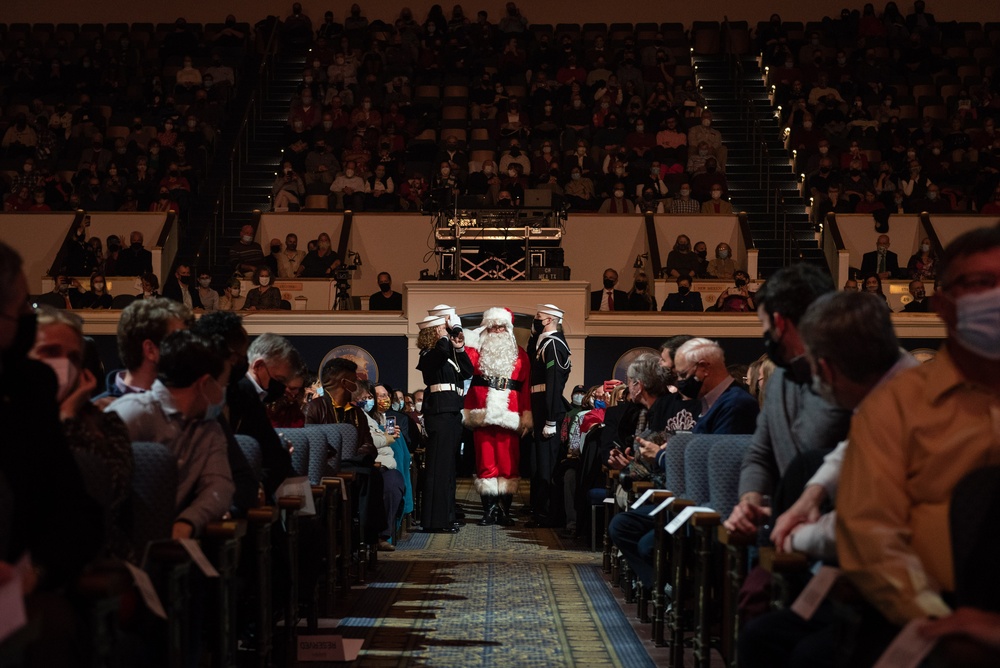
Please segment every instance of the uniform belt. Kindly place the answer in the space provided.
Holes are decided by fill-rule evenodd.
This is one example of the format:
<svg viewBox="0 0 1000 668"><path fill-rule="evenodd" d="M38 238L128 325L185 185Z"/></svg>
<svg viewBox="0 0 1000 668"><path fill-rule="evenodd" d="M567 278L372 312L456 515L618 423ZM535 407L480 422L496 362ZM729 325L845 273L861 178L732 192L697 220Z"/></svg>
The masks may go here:
<svg viewBox="0 0 1000 668"><path fill-rule="evenodd" d="M542 384L532 385L531 390L532 393L541 393L546 391L546 384Z"/></svg>
<svg viewBox="0 0 1000 668"><path fill-rule="evenodd" d="M473 377L471 385L488 387L492 389L519 391L523 385L522 381L506 378L499 377L481 376L478 375Z"/></svg>
<svg viewBox="0 0 1000 668"><path fill-rule="evenodd" d="M441 384L434 384L429 386L429 391L433 393L437 392L452 391L458 391L458 387L454 384L446 383Z"/></svg>

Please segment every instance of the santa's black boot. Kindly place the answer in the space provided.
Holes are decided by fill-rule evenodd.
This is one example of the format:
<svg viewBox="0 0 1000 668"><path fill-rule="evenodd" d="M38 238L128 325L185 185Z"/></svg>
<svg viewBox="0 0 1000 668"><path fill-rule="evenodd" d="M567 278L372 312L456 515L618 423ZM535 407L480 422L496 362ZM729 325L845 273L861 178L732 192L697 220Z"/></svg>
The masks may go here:
<svg viewBox="0 0 1000 668"><path fill-rule="evenodd" d="M496 524L500 509L498 503L498 496L489 494L482 494L481 499L483 512L483 516L477 524L480 526L487 526Z"/></svg>
<svg viewBox="0 0 1000 668"><path fill-rule="evenodd" d="M513 496L511 493L508 493L500 495L499 500L500 502L499 507L501 511L497 521L501 526L515 526L515 521L510 512Z"/></svg>

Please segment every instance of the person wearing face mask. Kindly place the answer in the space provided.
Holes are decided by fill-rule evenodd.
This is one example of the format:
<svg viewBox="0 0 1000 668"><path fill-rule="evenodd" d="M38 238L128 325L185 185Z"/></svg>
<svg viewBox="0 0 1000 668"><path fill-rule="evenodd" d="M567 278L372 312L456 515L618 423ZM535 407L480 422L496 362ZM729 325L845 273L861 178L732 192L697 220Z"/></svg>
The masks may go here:
<svg viewBox="0 0 1000 668"><path fill-rule="evenodd" d="M254 241L255 228L248 224L241 227L239 240L229 250L229 262L234 272L246 276L254 272L264 264L264 255L260 244Z"/></svg>
<svg viewBox="0 0 1000 668"><path fill-rule="evenodd" d="M715 250L715 258L708 262L706 271L707 275L713 278L728 278L732 276L736 270L736 265L732 255L731 247L726 243L723 242L718 244Z"/></svg>
<svg viewBox="0 0 1000 668"><path fill-rule="evenodd" d="M284 397L286 393L286 383L302 371L303 363L298 352L284 337L269 332L257 337L249 347L246 333L235 313L213 315L209 314L201 319L195 329L205 328L225 336L233 350L233 375L227 391L228 424L234 434L243 434L253 437L261 446L264 488L269 498L285 479L294 475L289 454L271 424L265 406Z"/></svg>
<svg viewBox="0 0 1000 668"><path fill-rule="evenodd" d="M772 374L766 387L767 398L741 469L739 487L740 501L724 524L730 532L755 536L759 521L772 512L761 504L765 495L775 497L781 480L795 459L806 452L816 451L824 455L846 436L850 423L850 413L838 408L811 391L809 384L811 379L798 324L812 302L835 289L831 277L813 265L797 263L779 270L755 294L757 314L762 326L765 351L778 368ZM781 499L775 498L775 512L783 512ZM799 491L789 489L789 504Z"/></svg>
<svg viewBox="0 0 1000 668"><path fill-rule="evenodd" d="M703 203L701 209L701 214L716 215L730 215L734 212L732 204L727 200L723 199L723 189L721 185L713 185L710 192L711 199Z"/></svg>
<svg viewBox="0 0 1000 668"><path fill-rule="evenodd" d="M345 161L344 166L344 171L336 176L330 185L331 203L333 210L342 210L347 209L355 211L364 211L364 196L369 190L367 182L358 172L357 166L354 161Z"/></svg>
<svg viewBox="0 0 1000 668"><path fill-rule="evenodd" d="M124 511L130 497L133 465L131 443L127 429L117 416L104 413L90 402L97 385L96 377L83 365L84 346L82 322L76 315L41 305L38 312L36 340L28 357L44 363L55 372L58 383L56 398L68 446L71 450L93 454L100 458L109 474L111 486L110 521L105 539L105 552L121 558L131 558L132 552L129 536L131 532L131 516Z"/></svg>
<svg viewBox="0 0 1000 668"><path fill-rule="evenodd" d="M383 484L383 506L386 512L386 528L380 532L377 546L379 551L394 551L395 547L392 542L392 536L399 524L399 518L406 508L407 484L400 470L408 470L409 457L404 443L400 441L401 430L397 425L389 430L384 415L384 411L380 413L376 387L368 380L359 380L354 400L357 407L363 411L377 451L376 460ZM405 461L397 459L396 454L405 457ZM412 491L409 502L412 511ZM386 407L388 404L388 397L386 393Z"/></svg>
<svg viewBox="0 0 1000 668"><path fill-rule="evenodd" d="M711 111L707 109L702 112L700 123L691 127L688 131L687 142L688 147L701 147L702 142L706 145L709 154L717 159L720 165L725 165L725 158L722 135L719 131L712 126L713 115Z"/></svg>
<svg viewBox="0 0 1000 668"><path fill-rule="evenodd" d="M530 455L532 472L530 502L535 526L551 526L565 518L556 517L559 504L553 495L553 475L559 460L560 439L559 428L567 409L563 395L571 367L571 352L560 327L564 311L551 304L540 304L532 322L532 332L526 351L531 362L530 380L531 384L531 406L534 425L534 443ZM509 522L509 503L503 498L504 513L501 517L503 525Z"/></svg>
<svg viewBox="0 0 1000 668"><path fill-rule="evenodd" d="M628 311L657 311L657 303L651 291L651 285L648 275L643 271L638 271L635 275L632 289L628 293Z"/></svg>
<svg viewBox="0 0 1000 668"><path fill-rule="evenodd" d="M306 255L305 251L298 250L298 238L295 233L286 234L284 250L279 239L272 239L270 246L271 255L275 261L276 276L280 278L294 278L301 273L302 262Z"/></svg>
<svg viewBox="0 0 1000 668"><path fill-rule="evenodd" d="M248 311L271 310L280 310L282 298L280 289L272 285L272 271L267 267L261 266L254 272L253 283L257 287L248 291L243 309Z"/></svg>
<svg viewBox="0 0 1000 668"><path fill-rule="evenodd" d="M220 296L217 310L226 311L233 311L242 310L245 302L245 298L241 293L242 290L240 278L230 278L225 287L223 294Z"/></svg>
<svg viewBox="0 0 1000 668"><path fill-rule="evenodd" d="M177 266L174 273L167 281L163 288L163 297L182 303L190 309L198 309L203 308L192 273L190 265L181 261Z"/></svg>
<svg viewBox="0 0 1000 668"><path fill-rule="evenodd" d="M700 212L700 203L695 199L691 197L692 193L692 189L690 183L685 181L681 183L676 196L670 201L670 214L695 214Z"/></svg>
<svg viewBox="0 0 1000 668"><path fill-rule="evenodd" d="M294 169L291 161L283 161L281 170L276 176L272 188L272 206L274 211L278 212L299 210L306 194L306 187L302 178Z"/></svg>
<svg viewBox="0 0 1000 668"><path fill-rule="evenodd" d="M926 298L926 293L924 283L920 280L912 280L908 286L908 292L913 299L904 305L903 312L912 313L928 313L931 311L930 306L930 300Z"/></svg>
<svg viewBox="0 0 1000 668"><path fill-rule="evenodd" d="M161 344L157 379L148 392L127 394L110 404L104 411L117 414L127 426L130 440L162 443L178 458L177 514L170 534L173 539L198 537L210 521L220 520L229 511L235 488L228 459L226 435L217 419L224 405L231 366L225 344L219 336L208 337L184 330L168 335Z"/></svg>
<svg viewBox="0 0 1000 668"><path fill-rule="evenodd" d="M212 279L211 273L207 270L200 270L197 274L197 291L199 299L203 309L208 312L213 311L218 309L219 295L217 291L211 287Z"/></svg>
<svg viewBox="0 0 1000 668"><path fill-rule="evenodd" d="M898 375L919 366L919 362L899 347L888 312L873 300L862 294L833 293L822 297L813 304L799 323L813 375L813 385L818 393L845 409L856 413L866 397ZM824 506L834 502L848 441L844 440L831 452L805 484L802 493L791 507L777 518L771 535L776 549L781 552L799 551L812 559L837 561L836 511L824 512ZM785 665L789 653L814 634L828 631L829 603L825 602L809 623L785 611L771 613L752 621L740 635L740 662L749 666Z"/></svg>
<svg viewBox="0 0 1000 668"><path fill-rule="evenodd" d="M1000 334L997 315L1000 304L1000 227L979 228L957 237L943 252L940 270L941 290L934 294L934 308L946 325L946 341L933 361L901 372L871 391L858 407L851 424L850 440L838 478L836 540L839 565L866 602L858 628L868 632L851 644L876 656L902 626L914 620L948 616L980 601L993 601L995 588L993 574L975 566L989 567L990 557L977 555L962 564L953 560L952 538L959 530L951 521L963 516L946 512L956 486L964 477L1000 456L995 420L1000 404ZM836 387L836 369L819 365L817 371L824 383ZM945 661L944 666L963 662Z"/></svg>
<svg viewBox="0 0 1000 668"><path fill-rule="evenodd" d="M96 309L110 309L113 300L106 286L106 277L100 273L94 273L90 278L90 290L85 293L81 301L81 308Z"/></svg>
<svg viewBox="0 0 1000 668"><path fill-rule="evenodd" d="M332 250L330 236L324 232L318 235L316 249L307 253L302 263L302 271L300 275L307 278L317 278L330 277L341 264L338 254Z"/></svg>
<svg viewBox="0 0 1000 668"><path fill-rule="evenodd" d="M624 291L615 289L618 282L618 272L610 267L604 271L602 280L603 290L591 291L590 311L628 311L628 294Z"/></svg>
<svg viewBox="0 0 1000 668"><path fill-rule="evenodd" d="M883 280L893 279L901 275L897 254L889 250L891 241L888 235L882 234L877 239L877 247L875 251L868 252L863 255L860 273L865 276L876 274Z"/></svg>
<svg viewBox="0 0 1000 668"><path fill-rule="evenodd" d="M358 389L357 363L345 358L334 358L325 363L320 374L324 394L309 401L305 410L305 424L349 424L356 428L358 440L356 453L341 461L341 470L354 472L363 484L359 485L360 495L358 510L361 522L361 540L369 544L377 543L378 536L387 526L383 503L383 491L382 478L373 467L377 452L365 413L352 400Z"/></svg>
<svg viewBox="0 0 1000 668"><path fill-rule="evenodd" d="M36 342L36 315L29 305L28 284L19 253L0 241L0 421L4 426L3 446L0 450L0 476L5 482L4 516L13 508L18 509L19 519L6 524L0 558L4 565L14 564L28 551L34 568L23 577L18 597L23 596L27 614L41 634L31 643L32 647L58 640L50 649L58 654L46 653L53 665L79 665L83 659L69 648L84 641L72 620L75 613L58 589L72 585L84 566L101 552L104 521L102 508L90 498L66 440L64 430L59 418L58 381L50 366L27 355ZM54 623L41 616L40 605L58 605L59 621ZM53 495L51 485L58 485L59 493Z"/></svg>
<svg viewBox="0 0 1000 668"><path fill-rule="evenodd" d="M919 246L917 252L912 255L908 262L906 272L911 279L923 281L936 279L937 273L937 264L938 260L937 255L932 249L930 238L925 237L921 241Z"/></svg>
<svg viewBox="0 0 1000 668"><path fill-rule="evenodd" d="M691 278L687 276L681 276L676 279L677 288L676 292L669 293L665 299L661 308L662 311L699 312L704 311L701 293L696 291L691 292Z"/></svg>
<svg viewBox="0 0 1000 668"><path fill-rule="evenodd" d="M702 258L693 251L689 236L681 234L677 237L673 249L668 254L665 272L669 277L676 278L683 276L693 278L699 275L702 267Z"/></svg>
<svg viewBox="0 0 1000 668"><path fill-rule="evenodd" d="M611 196L604 200L598 211L600 213L625 214L631 214L635 212L635 207L632 201L626 198L626 192L624 183L621 180L614 183Z"/></svg>
<svg viewBox="0 0 1000 668"><path fill-rule="evenodd" d="M387 272L380 272L377 276L377 280L379 291L371 295L369 299L369 310L374 311L402 311L402 294L394 291L392 288L392 280L391 275Z"/></svg>
<svg viewBox="0 0 1000 668"><path fill-rule="evenodd" d="M716 303L716 310L722 312L749 312L755 310L753 293L749 292L749 276L744 270L738 269L731 275L735 285L723 291L719 296Z"/></svg>

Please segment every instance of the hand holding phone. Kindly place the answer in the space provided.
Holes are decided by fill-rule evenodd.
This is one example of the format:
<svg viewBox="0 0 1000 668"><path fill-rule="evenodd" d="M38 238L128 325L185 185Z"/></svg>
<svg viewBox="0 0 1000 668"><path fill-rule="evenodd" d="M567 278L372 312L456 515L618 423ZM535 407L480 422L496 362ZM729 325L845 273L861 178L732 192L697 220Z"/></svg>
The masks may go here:
<svg viewBox="0 0 1000 668"><path fill-rule="evenodd" d="M393 432L396 427L396 416L386 416L386 432Z"/></svg>

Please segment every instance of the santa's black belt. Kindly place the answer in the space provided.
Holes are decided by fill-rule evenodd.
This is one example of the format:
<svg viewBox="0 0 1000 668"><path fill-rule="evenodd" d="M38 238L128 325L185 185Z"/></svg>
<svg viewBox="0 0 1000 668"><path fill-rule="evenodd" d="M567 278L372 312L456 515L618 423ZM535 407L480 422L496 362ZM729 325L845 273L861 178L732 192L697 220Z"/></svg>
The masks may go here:
<svg viewBox="0 0 1000 668"><path fill-rule="evenodd" d="M477 375L472 378L471 385L476 386L488 387L492 389L519 391L523 385L522 381L507 378L486 376L481 376Z"/></svg>

